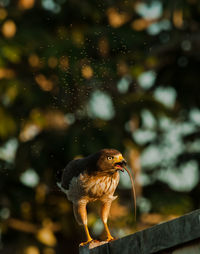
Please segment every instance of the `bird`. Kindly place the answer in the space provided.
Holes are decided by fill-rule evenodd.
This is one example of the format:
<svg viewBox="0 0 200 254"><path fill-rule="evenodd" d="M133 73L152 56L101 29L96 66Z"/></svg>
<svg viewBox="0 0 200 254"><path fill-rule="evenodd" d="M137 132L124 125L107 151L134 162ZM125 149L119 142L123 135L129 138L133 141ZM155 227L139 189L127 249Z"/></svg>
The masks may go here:
<svg viewBox="0 0 200 254"><path fill-rule="evenodd" d="M120 171L124 172L124 168L127 163L122 154L118 150L114 149L110 149L106 148L101 150L86 157L70 161L64 169L61 177L61 181L57 183L60 188L67 196L68 200L73 203L73 210L75 218L78 224L83 226L87 239L87 240L79 245L84 246L94 241L89 232L87 221L87 211L86 207L89 202L93 202L97 200L100 200L102 204L101 209L101 218L105 229L106 235L106 241L111 241L115 239L111 234L107 224L110 208L113 200L114 200L118 197L113 195L119 182L120 177L119 172Z"/></svg>

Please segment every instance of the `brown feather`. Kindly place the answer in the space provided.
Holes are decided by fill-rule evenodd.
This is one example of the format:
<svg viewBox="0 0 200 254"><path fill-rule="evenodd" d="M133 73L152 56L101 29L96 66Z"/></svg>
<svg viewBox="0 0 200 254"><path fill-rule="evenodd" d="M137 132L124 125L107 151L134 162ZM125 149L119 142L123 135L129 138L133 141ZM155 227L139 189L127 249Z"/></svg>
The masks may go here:
<svg viewBox="0 0 200 254"><path fill-rule="evenodd" d="M88 241L91 240L87 226L87 214L86 207L87 203L92 201L99 200L103 203L102 210L102 217L107 234L108 239L113 239L108 229L107 224L107 220L111 204L113 200L117 198L114 193L119 182L119 170L123 170L124 163L126 163L122 156L120 152L114 149L102 149L100 151L82 159L74 160L68 163L62 175L61 188L66 194L69 200L73 202L74 215L78 223L84 225L84 226ZM133 187L134 199L135 201L135 195L134 186ZM133 181L131 177L132 185L133 185ZM135 204L135 210L136 208L136 202ZM128 172L130 177L130 173Z"/></svg>

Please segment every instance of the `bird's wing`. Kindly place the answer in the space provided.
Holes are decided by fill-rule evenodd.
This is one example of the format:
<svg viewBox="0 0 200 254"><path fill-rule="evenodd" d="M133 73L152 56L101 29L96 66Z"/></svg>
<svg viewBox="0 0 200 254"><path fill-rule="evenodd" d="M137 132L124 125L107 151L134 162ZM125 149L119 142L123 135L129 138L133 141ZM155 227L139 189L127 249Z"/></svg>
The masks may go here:
<svg viewBox="0 0 200 254"><path fill-rule="evenodd" d="M97 170L97 162L99 158L99 154L98 152L94 154L93 154L81 159L72 160L72 161L68 163L68 164L64 170L62 175L61 186L68 191L69 185L73 177L75 177L79 176L79 174L85 171L90 174L94 171Z"/></svg>
<svg viewBox="0 0 200 254"><path fill-rule="evenodd" d="M83 161L85 159L78 159L70 162L68 164L65 168L62 175L61 183L61 187L67 190L69 189L69 185L73 177L75 177L79 176L79 174L83 172L85 169Z"/></svg>

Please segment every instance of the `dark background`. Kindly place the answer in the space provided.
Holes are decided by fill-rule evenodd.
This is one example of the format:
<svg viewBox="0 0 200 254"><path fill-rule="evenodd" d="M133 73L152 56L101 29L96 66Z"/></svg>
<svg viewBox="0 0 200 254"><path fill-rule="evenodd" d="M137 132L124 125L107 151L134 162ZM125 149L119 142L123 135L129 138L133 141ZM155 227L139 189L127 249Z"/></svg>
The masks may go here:
<svg viewBox="0 0 200 254"><path fill-rule="evenodd" d="M131 1L63 0L0 0L0 229L0 253L5 254L52 254L77 253L79 243L85 240L85 235L74 219L71 205L56 186L56 177L70 160L78 156L85 156L106 147L120 150L128 160L130 168L134 172L138 199L137 204L138 214L137 223L134 222L133 205L129 180L126 174L122 176L117 193L119 197L113 204L109 223L112 234L117 238L151 226L165 220L169 220L198 208L200 203L199 165L200 161L200 86L199 82L200 62L200 2L196 0ZM91 234L97 239L104 239L103 227L98 216L98 204L90 204L88 217Z"/></svg>

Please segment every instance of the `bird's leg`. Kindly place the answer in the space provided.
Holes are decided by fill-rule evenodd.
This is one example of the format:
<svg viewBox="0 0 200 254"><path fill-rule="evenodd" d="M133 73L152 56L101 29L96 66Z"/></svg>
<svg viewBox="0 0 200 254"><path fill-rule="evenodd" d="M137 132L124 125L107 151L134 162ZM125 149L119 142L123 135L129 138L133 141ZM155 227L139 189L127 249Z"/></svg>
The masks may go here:
<svg viewBox="0 0 200 254"><path fill-rule="evenodd" d="M85 232L86 233L87 241L80 244L82 246L83 246L89 243L93 240L90 235L89 232L87 224L87 216L86 203L82 202L78 202L80 203L73 204L73 208L75 217L77 221L80 225L83 225Z"/></svg>
<svg viewBox="0 0 200 254"><path fill-rule="evenodd" d="M93 240L90 235L89 232L87 225L87 224L82 225L84 226L84 229L87 237L87 241L80 244L82 246L87 244L91 242L92 240L93 242Z"/></svg>
<svg viewBox="0 0 200 254"><path fill-rule="evenodd" d="M113 201L105 201L107 202L103 202L101 212L101 216L105 229L107 235L107 239L105 240L110 241L115 239L111 236L107 223L107 220L108 218L111 205L111 202Z"/></svg>

